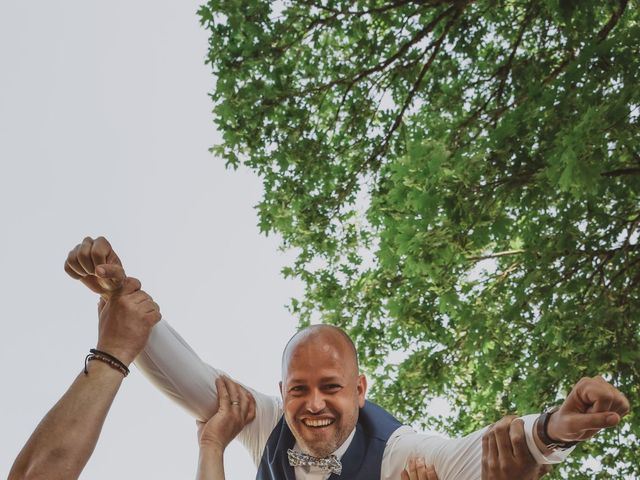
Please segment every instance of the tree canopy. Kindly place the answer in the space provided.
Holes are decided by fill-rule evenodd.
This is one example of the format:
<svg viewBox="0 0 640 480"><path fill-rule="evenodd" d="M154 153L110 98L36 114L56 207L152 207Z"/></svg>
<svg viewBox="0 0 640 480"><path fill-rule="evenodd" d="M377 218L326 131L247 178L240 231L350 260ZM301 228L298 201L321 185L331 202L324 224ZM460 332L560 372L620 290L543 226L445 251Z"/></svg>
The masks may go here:
<svg viewBox="0 0 640 480"><path fill-rule="evenodd" d="M270 1L210 0L198 13L210 35L209 61L215 74L214 115L224 141L211 149L231 167L247 166L263 178L264 196L257 207L261 232L280 234L284 247L296 250L298 259L283 272L304 280L306 294L289 305L302 324L320 320L344 327L357 342L364 369L374 378L374 399L407 421L463 435L510 412L531 413L558 402L582 376L602 374L628 395L634 409L623 426L579 447L555 478L637 478L640 474L640 247L637 236L640 229L640 10L635 0L501 0L389 0L326 0ZM427 415L429 400L444 396L454 407L453 419ZM583 463L588 455L602 461L603 471Z"/></svg>

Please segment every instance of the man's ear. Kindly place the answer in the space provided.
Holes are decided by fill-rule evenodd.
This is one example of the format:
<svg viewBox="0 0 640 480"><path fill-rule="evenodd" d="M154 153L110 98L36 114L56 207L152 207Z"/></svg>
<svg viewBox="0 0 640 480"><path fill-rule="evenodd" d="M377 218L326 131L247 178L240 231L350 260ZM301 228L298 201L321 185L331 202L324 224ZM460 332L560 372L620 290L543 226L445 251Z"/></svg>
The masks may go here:
<svg viewBox="0 0 640 480"><path fill-rule="evenodd" d="M358 400L360 408L363 408L365 403L365 399L367 387L367 380L365 374L360 374L358 377L357 386Z"/></svg>
<svg viewBox="0 0 640 480"><path fill-rule="evenodd" d="M284 402L284 393L282 389L282 381L279 381L278 384L280 393L283 400Z"/></svg>

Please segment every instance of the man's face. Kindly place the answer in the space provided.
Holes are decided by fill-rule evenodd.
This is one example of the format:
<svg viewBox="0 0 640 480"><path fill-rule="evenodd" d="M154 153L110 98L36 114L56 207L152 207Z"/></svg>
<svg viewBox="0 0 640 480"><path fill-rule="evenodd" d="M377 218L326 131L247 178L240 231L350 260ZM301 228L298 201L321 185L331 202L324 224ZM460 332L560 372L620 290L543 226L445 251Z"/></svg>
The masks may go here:
<svg viewBox="0 0 640 480"><path fill-rule="evenodd" d="M359 375L355 357L343 339L330 335L320 334L304 340L293 348L287 360L285 374L280 386L283 399L285 419L300 447L307 453L317 457L324 457L334 452L347 438L355 427L358 418L359 408L364 406L366 386L365 375Z"/></svg>

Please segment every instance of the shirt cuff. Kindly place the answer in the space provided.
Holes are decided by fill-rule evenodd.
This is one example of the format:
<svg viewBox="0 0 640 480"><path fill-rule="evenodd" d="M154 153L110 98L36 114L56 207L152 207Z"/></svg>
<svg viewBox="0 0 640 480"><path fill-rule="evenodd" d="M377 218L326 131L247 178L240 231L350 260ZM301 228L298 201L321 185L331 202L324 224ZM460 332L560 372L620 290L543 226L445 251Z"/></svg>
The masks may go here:
<svg viewBox="0 0 640 480"><path fill-rule="evenodd" d="M534 433L535 423L540 414L533 414L521 417L524 423L525 436L528 447L532 455L538 464L555 464L563 462L571 453L575 447L564 450L559 450L553 451L547 455L544 455L537 446L534 439Z"/></svg>

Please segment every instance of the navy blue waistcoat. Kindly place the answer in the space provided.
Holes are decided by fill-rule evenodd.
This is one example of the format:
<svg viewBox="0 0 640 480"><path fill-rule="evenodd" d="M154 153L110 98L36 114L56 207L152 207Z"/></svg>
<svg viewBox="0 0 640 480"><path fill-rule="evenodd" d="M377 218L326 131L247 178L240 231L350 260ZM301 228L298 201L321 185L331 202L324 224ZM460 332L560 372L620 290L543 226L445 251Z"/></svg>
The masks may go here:
<svg viewBox="0 0 640 480"><path fill-rule="evenodd" d="M351 443L342 458L342 474L338 476L332 473L328 480L380 480L382 456L388 440L392 433L401 426L400 422L382 408L366 400L364 408L360 409L355 434ZM258 470L256 480L295 480L294 469L288 463L287 449L294 447L295 439L283 416L272 432L266 444Z"/></svg>

